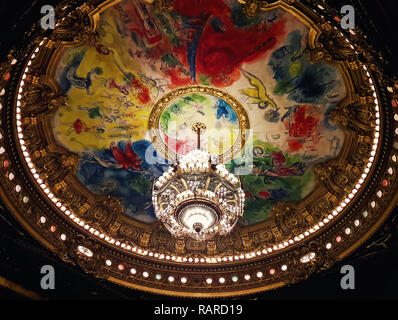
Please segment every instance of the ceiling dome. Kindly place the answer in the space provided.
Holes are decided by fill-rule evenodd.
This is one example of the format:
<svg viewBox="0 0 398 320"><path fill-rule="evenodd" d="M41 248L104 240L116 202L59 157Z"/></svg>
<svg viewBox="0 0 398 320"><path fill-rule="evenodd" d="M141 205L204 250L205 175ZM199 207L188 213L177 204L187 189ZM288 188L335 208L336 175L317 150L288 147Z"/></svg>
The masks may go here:
<svg viewBox="0 0 398 320"><path fill-rule="evenodd" d="M330 18L336 14L332 9L321 6L308 7L296 1L179 0L154 2L137 0L105 1L88 1L78 7L68 6L57 8L58 23L52 32L32 32L30 43L1 66L0 95L1 118L0 145L1 196L18 219L32 234L66 260L75 262L88 272L137 289L180 296L225 296L245 294L282 286L327 266L348 254L369 237L387 216L395 203L397 155L395 100L398 90L381 72L359 30L344 30ZM205 124L200 140L201 149L214 156L230 174L239 191L234 199L225 199L225 208L244 197L244 215L232 223L235 227L230 233L213 235L204 241L187 236L176 237L157 218L151 193L183 156L196 153L197 137L191 130L195 123ZM202 201L201 206L189 203L178 210L180 222L188 228L213 230L221 215L220 209L211 202ZM169 188L181 193L190 188L184 179L175 179ZM221 186L203 178L201 189L217 191Z"/></svg>

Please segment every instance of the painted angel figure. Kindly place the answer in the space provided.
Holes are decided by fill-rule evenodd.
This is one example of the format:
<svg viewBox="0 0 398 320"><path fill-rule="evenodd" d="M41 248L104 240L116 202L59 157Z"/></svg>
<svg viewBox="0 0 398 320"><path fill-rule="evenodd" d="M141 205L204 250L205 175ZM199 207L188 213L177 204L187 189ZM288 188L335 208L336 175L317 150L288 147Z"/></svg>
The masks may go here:
<svg viewBox="0 0 398 320"><path fill-rule="evenodd" d="M254 75L242 69L241 68L242 73L248 80L252 87L251 88L243 89L242 88L241 93L245 95L252 104L257 104L259 109L266 109L269 107L271 108L265 112L265 120L272 122L277 122L279 119L279 109L273 99L268 95L266 87L260 79Z"/></svg>

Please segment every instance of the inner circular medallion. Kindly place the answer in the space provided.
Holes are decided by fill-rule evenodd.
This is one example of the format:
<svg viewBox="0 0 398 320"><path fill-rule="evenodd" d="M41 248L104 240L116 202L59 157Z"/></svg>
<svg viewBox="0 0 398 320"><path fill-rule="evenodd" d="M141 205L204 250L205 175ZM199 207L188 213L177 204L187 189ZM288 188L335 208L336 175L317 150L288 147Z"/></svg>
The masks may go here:
<svg viewBox="0 0 398 320"><path fill-rule="evenodd" d="M198 143L197 139L197 135L192 129L195 124L199 123L204 125L206 129L201 131L200 142L200 148L212 154L219 155L222 160L226 160L231 159L237 152L241 151L245 141L245 131L248 127L246 112L237 100L226 93L214 88L199 86L188 86L176 90L167 94L156 103L152 111L149 121L149 127L152 139L158 150L168 159L174 159L178 155L184 155L197 148Z"/></svg>

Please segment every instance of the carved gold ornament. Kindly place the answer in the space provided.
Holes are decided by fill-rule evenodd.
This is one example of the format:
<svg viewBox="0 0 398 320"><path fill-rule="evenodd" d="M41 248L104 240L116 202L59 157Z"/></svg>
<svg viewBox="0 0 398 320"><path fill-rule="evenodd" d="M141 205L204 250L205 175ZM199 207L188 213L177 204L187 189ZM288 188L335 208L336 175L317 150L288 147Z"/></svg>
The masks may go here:
<svg viewBox="0 0 398 320"><path fill-rule="evenodd" d="M52 132L51 117L57 109L67 107L68 101L55 80L55 70L63 50L80 45L96 46L98 42L98 24L100 13L118 1L95 0L78 7L74 5L70 13L59 7L56 12L62 21L49 36L34 27L28 35L29 43L15 51L0 66L0 196L21 224L36 238L66 261L75 264L97 277L107 279L132 288L169 295L197 297L214 297L244 295L278 287L304 279L311 274L328 268L357 248L381 225L397 202L398 139L396 133L398 114L390 102L398 96L397 84L386 77L373 54L373 50L358 29L354 35L334 27L333 17L337 14L323 3L323 9L318 8L314 0L310 8L298 1L240 1L248 17L278 7L294 15L310 27L308 52L312 60L325 62L339 66L348 90L347 96L329 115L345 133L344 147L338 157L316 165L317 188L300 203L277 202L272 209L271 218L265 222L250 226L237 226L226 236L218 235L200 242L190 238L174 238L159 221L149 224L125 216L119 198L92 194L76 177L78 157L57 143ZM152 141L166 159L175 159L175 153L167 147L159 134L159 117L170 101L194 92L218 97L228 103L238 116L240 135L228 152L220 154L225 162L242 150L247 140L246 132L250 127L248 115L239 101L226 91L202 85L193 85L175 89L161 96L153 106L148 123ZM158 10L170 11L169 1L155 1Z"/></svg>

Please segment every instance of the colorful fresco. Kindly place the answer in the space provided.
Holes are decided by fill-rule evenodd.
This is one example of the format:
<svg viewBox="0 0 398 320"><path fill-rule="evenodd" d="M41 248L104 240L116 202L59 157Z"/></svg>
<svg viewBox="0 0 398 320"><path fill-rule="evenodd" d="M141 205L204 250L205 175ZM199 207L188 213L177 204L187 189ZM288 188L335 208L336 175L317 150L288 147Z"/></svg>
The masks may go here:
<svg viewBox="0 0 398 320"><path fill-rule="evenodd" d="M76 176L92 193L119 197L127 215L144 222L155 221L151 200L152 183L170 164L155 149L148 133L149 116L154 105L162 96L177 88L196 84L218 88L240 101L249 116L251 136L241 154L227 164L230 169L240 173L247 200L242 225L251 225L268 219L273 205L278 201L299 202L315 189L316 181L313 171L314 164L338 156L344 142L344 132L328 119L329 112L347 95L344 81L338 68L326 63L314 63L309 60L308 49L309 28L294 15L280 8L261 12L251 19L246 16L237 0L175 0L171 11L157 12L152 5L136 0L124 0L101 12L98 28L98 38L94 45L69 48L64 51L56 71L56 79L68 99L68 105L57 110L52 120L54 135L59 144L81 156ZM195 122L203 122L208 129L221 128L232 131L240 126L236 113L226 101L210 95L192 93L171 101L162 112L159 122L163 142L180 154L184 154L196 146L196 139L189 127ZM218 135L203 136L203 147L216 154L221 141L229 147L235 140ZM238 170L250 163L249 170Z"/></svg>
<svg viewBox="0 0 398 320"><path fill-rule="evenodd" d="M159 125L163 142L167 145L175 152L179 154L185 154L197 148L197 135L193 132L192 127L195 123L202 123L213 130L204 130L201 136L201 148L203 148L212 154L220 154L220 150L228 150L235 144L238 137L239 128L238 117L233 108L225 100L209 95L194 93L177 98L171 102L163 111L160 117Z"/></svg>

